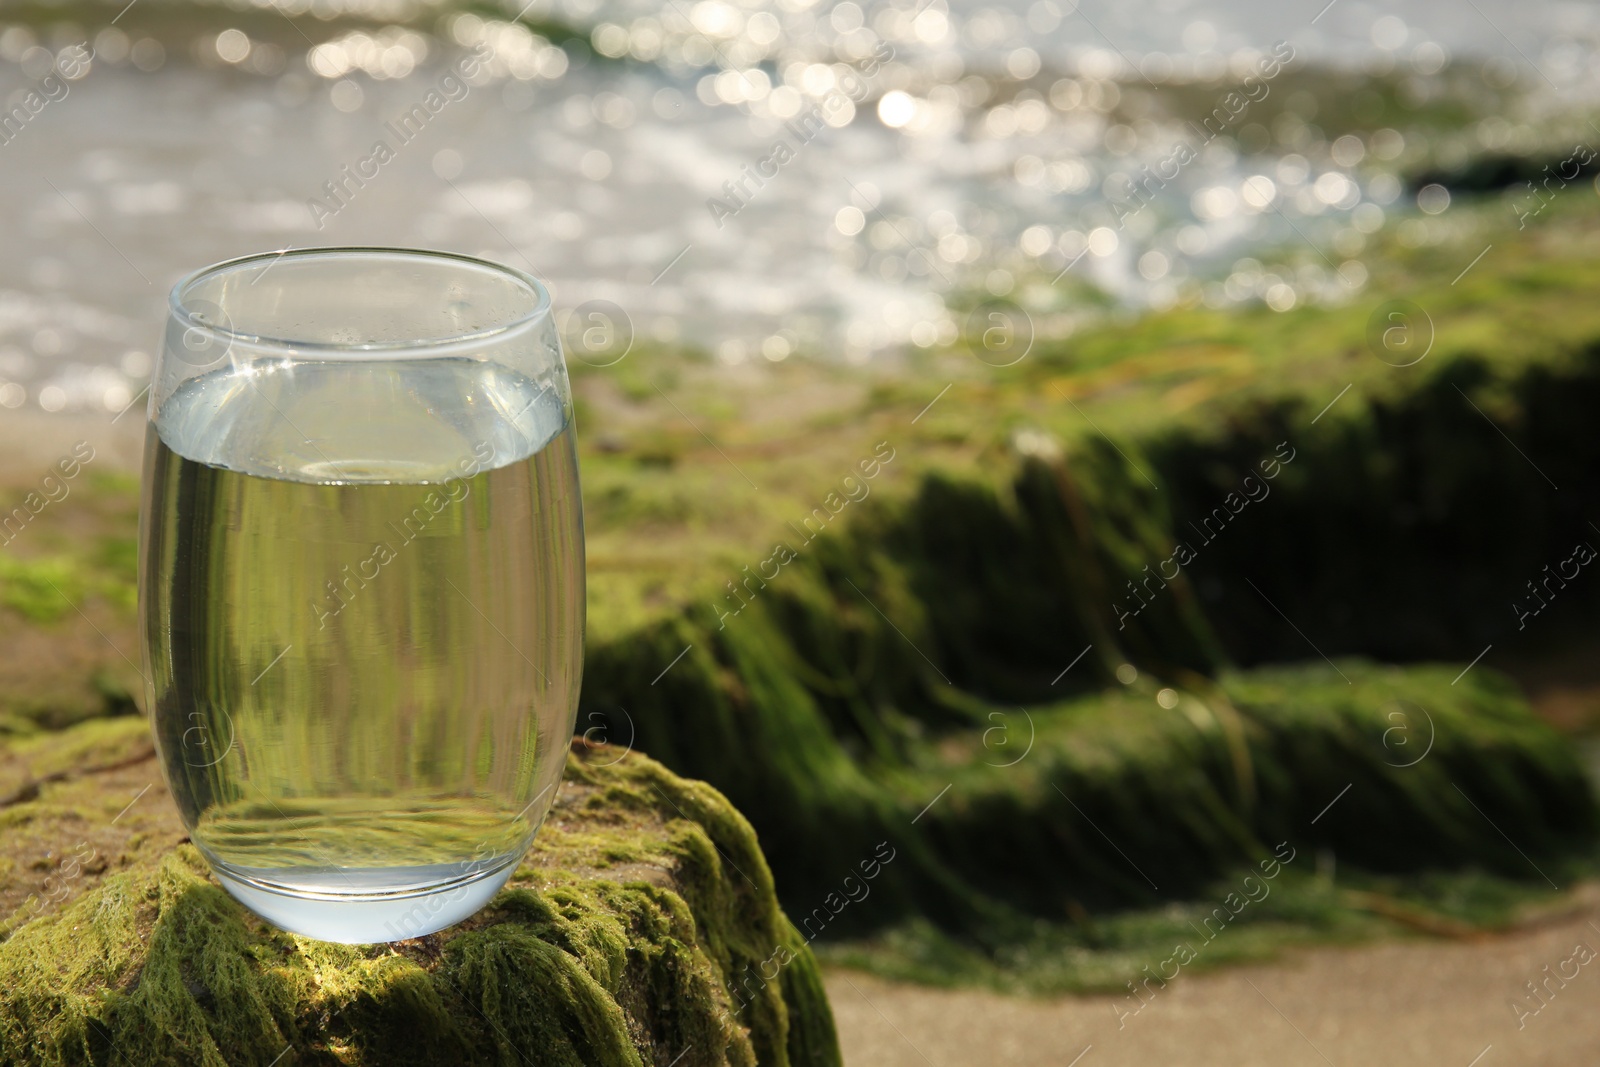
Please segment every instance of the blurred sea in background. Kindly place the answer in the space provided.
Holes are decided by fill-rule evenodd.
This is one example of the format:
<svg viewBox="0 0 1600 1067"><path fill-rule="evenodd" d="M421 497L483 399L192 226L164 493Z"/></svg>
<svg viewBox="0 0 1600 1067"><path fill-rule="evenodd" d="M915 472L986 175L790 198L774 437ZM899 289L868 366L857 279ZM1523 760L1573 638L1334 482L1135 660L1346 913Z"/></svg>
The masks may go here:
<svg viewBox="0 0 1600 1067"><path fill-rule="evenodd" d="M8 116L1 145L0 406L48 411L119 412L143 389L170 284L190 269L247 252L322 244L420 245L473 252L526 268L551 284L559 310L606 300L603 330L712 351L723 364L805 357L892 365L902 352L952 343L975 302L1000 297L1026 308L1040 334L1063 336L1085 319L1145 308L1263 302L1275 310L1352 300L1370 277L1362 255L1381 230L1412 246L1441 239L1451 192L1419 178L1491 153L1552 162L1597 133L1581 114L1600 89L1600 9L1585 4L1310 3L993 3L962 0L909 4L535 1L519 6L377 0L212 4L138 0L131 4L10 4L0 10L0 89ZM394 127L475 47L492 58L403 144ZM1245 84L1252 97L1219 137L1201 147L1198 124ZM1198 155L1121 212L1130 184L1162 168L1182 143ZM341 179L383 139L394 154L358 185ZM37 115L23 106L27 93L69 72ZM1296 58L1274 78L1258 72L1280 41ZM814 107L827 123L802 141L794 129ZM78 42L94 50L88 64L71 63ZM324 183L343 181L347 198L332 199ZM794 157L767 164L779 140ZM1532 194L1511 186L1506 210Z"/></svg>

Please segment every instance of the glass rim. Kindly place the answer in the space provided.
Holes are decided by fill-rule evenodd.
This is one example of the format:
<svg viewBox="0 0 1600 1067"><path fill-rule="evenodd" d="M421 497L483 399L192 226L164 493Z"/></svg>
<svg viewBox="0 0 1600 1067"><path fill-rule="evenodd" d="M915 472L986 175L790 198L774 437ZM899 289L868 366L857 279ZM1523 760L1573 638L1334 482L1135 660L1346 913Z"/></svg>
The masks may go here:
<svg viewBox="0 0 1600 1067"><path fill-rule="evenodd" d="M314 246L248 254L214 263L184 275L169 291L169 314L187 329L197 330L240 343L328 353L399 352L439 349L499 337L526 326L549 314L552 302L547 288L530 273L511 266L475 256L443 250L387 246L345 246ZM188 290L200 281L253 263L286 259L334 258L361 255L381 255L473 266L510 279L524 287L533 298L531 308L495 326L443 336L395 341L359 342L330 342L247 333L220 324L198 320L184 301Z"/></svg>

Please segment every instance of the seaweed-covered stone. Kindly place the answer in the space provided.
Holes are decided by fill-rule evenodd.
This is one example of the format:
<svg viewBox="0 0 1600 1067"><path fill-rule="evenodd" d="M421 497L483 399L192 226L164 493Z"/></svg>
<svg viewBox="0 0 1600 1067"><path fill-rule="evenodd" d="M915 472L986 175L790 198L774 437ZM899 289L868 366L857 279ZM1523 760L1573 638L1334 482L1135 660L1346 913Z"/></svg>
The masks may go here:
<svg viewBox="0 0 1600 1067"><path fill-rule="evenodd" d="M813 957L777 904L770 874L748 823L710 786L680 778L641 755L575 743L563 791L533 849L504 891L483 912L441 933L390 945L338 946L281 932L246 912L212 881L167 798L142 720L122 717L10 741L0 748L0 905L10 917L0 932L0 1063L112 1065L464 1064L615 1065L832 1065L840 1062L832 1020Z"/></svg>

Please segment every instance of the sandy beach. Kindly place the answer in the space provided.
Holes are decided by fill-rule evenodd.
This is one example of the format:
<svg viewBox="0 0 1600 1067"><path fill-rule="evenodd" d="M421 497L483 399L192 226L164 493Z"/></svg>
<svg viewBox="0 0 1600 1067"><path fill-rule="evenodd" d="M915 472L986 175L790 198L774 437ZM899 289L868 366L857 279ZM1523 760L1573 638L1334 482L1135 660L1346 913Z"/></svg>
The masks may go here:
<svg viewBox="0 0 1600 1067"><path fill-rule="evenodd" d="M1299 951L1277 962L1176 979L1119 1028L1118 1006L1129 1007L1126 997L1100 996L1030 1000L981 992L937 990L890 983L841 969L829 972L828 986L847 1063L877 1067L951 1067L992 1063L1014 1067L1115 1067L1167 1063L1195 1067L1317 1067L1365 1064L1467 1067L1574 1067L1595 1062L1600 1052L1600 957L1585 965L1577 946L1600 950L1600 921L1592 907L1587 914L1473 943L1413 941ZM1523 983L1548 982L1545 1004L1535 1014ZM1547 966L1577 976L1565 981L1546 977Z"/></svg>
<svg viewBox="0 0 1600 1067"><path fill-rule="evenodd" d="M122 414L112 413L101 415L49 414L29 409L0 410L0 487L22 489L31 486L44 476L59 459L70 454L77 442L87 442L95 451L95 457L87 468L137 474L141 461L145 423L145 407L142 397Z"/></svg>

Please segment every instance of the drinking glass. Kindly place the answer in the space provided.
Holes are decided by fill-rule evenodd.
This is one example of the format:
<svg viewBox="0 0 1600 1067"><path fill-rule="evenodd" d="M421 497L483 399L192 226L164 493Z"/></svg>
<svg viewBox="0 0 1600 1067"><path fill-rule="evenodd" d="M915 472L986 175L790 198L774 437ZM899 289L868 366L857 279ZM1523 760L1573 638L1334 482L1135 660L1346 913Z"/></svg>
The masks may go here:
<svg viewBox="0 0 1600 1067"><path fill-rule="evenodd" d="M363 944L425 935L478 910L510 876L550 807L565 762L580 687L585 613L584 548L569 386L546 290L523 272L447 252L331 247L252 256L200 270L173 288L165 342L152 379L144 472L139 582L149 710L165 776L193 841L225 888L252 911L286 930L325 940Z"/></svg>

